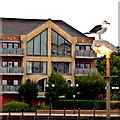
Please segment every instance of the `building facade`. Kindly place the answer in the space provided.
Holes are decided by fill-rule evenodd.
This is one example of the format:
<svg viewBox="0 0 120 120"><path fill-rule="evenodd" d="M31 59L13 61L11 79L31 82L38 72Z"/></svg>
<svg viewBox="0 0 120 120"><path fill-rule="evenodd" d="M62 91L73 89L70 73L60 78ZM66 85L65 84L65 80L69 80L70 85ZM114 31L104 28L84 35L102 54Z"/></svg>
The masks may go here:
<svg viewBox="0 0 120 120"><path fill-rule="evenodd" d="M1 102L0 109L3 104L12 100L20 100L19 95L17 91L21 83L23 83L29 78L34 81L40 86L39 99L44 97L45 87L47 81L49 76L50 76L52 71L59 71L63 75L67 82L71 82L71 84L75 84L74 77L82 75L89 73L96 72L95 65L96 53L90 48L94 39L93 37L88 37L74 28L69 25L61 20L55 20L47 19L49 20L33 19L19 19L5 18L1 18L0 21L0 98Z"/></svg>

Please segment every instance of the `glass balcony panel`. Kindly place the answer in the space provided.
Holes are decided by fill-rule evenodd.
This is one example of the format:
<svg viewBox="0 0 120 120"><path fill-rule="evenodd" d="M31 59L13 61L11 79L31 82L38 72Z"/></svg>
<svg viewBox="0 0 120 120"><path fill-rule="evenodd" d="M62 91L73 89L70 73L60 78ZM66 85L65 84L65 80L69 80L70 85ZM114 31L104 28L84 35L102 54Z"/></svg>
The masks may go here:
<svg viewBox="0 0 120 120"><path fill-rule="evenodd" d="M24 67L0 67L0 73L24 73L23 68Z"/></svg>
<svg viewBox="0 0 120 120"><path fill-rule="evenodd" d="M75 71L75 75L82 75L90 73L90 74L95 72L98 71L94 68L88 68L90 69L82 68L76 68Z"/></svg>
<svg viewBox="0 0 120 120"><path fill-rule="evenodd" d="M76 50L75 56L86 57L97 57L97 55L94 51L90 50Z"/></svg>
<svg viewBox="0 0 120 120"><path fill-rule="evenodd" d="M18 92L18 90L19 86L15 86L11 85L9 86L0 86L0 92Z"/></svg>
<svg viewBox="0 0 120 120"><path fill-rule="evenodd" d="M16 55L23 55L23 48L0 48L0 54L7 55L7 54Z"/></svg>

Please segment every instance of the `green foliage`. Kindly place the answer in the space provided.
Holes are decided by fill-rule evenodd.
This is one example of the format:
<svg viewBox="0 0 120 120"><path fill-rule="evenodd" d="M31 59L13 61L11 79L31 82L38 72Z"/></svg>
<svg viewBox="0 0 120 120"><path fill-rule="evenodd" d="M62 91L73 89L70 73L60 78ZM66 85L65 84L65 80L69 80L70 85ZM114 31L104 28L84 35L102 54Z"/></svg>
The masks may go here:
<svg viewBox="0 0 120 120"><path fill-rule="evenodd" d="M67 84L65 80L62 75L58 72L52 72L50 78L49 76L49 80L47 84L50 86L45 88L47 89L46 90L45 95L48 99L49 98L51 97L53 101L54 98L54 100L59 98L59 96L61 96L65 94L67 90L68 86L67 88ZM52 84L56 85L54 86L56 87L52 87Z"/></svg>
<svg viewBox="0 0 120 120"><path fill-rule="evenodd" d="M19 87L18 92L19 92L21 96L23 96L26 103L30 104L32 99L36 99L37 97L37 96L39 89L38 85L34 82L29 79L27 79L25 83L20 85L20 89Z"/></svg>
<svg viewBox="0 0 120 120"><path fill-rule="evenodd" d="M120 76L119 78L120 74L120 52L116 53L115 53L111 55L110 62L110 69L111 67L110 72L111 76L119 76L115 78L111 78L111 86L119 86L120 88ZM96 66L98 70L101 74L105 76L106 74L106 60L105 55L104 57L100 57L102 58L97 59Z"/></svg>
<svg viewBox="0 0 120 120"><path fill-rule="evenodd" d="M104 101L90 100L74 100L76 101L72 100L56 100L58 101L54 102L53 107L53 109L65 109L63 108L68 109L75 109L73 108L78 109L78 108L83 109L88 109L89 110L94 108L99 110L106 109L105 106L106 108L106 102Z"/></svg>
<svg viewBox="0 0 120 120"><path fill-rule="evenodd" d="M50 108L50 106L38 106L37 109L45 110L49 110Z"/></svg>
<svg viewBox="0 0 120 120"><path fill-rule="evenodd" d="M76 77L76 83L80 84L79 85L78 89L77 90L80 94L80 99L87 99L91 100L90 99L92 100L96 98L98 94L104 93L105 89L105 85L106 83L103 77L99 77L102 76L98 73L91 73L93 74L88 74L84 76L82 76Z"/></svg>
<svg viewBox="0 0 120 120"><path fill-rule="evenodd" d="M10 112L8 111L15 112L24 111L28 111L29 109L29 105L26 103L16 101L12 101L12 102L7 103L3 105L3 109L2 107L3 112Z"/></svg>

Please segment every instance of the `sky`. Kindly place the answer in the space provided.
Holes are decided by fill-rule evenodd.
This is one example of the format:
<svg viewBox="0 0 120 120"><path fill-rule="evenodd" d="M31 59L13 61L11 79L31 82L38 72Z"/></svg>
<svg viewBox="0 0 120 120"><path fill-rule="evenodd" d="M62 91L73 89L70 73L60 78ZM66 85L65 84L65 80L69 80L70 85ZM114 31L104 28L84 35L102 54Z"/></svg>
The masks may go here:
<svg viewBox="0 0 120 120"><path fill-rule="evenodd" d="M37 19L50 19L48 18L55 20L62 20L64 21L76 29L83 33L87 32L91 29L96 25L100 24L105 20L111 23L111 24L108 29L107 32L102 35L102 39L106 40L113 44L113 45L118 46L118 4L119 0L0 0L0 17L13 18L18 18ZM87 36L91 37L95 37L96 41L98 39L98 35L94 34L90 35Z"/></svg>

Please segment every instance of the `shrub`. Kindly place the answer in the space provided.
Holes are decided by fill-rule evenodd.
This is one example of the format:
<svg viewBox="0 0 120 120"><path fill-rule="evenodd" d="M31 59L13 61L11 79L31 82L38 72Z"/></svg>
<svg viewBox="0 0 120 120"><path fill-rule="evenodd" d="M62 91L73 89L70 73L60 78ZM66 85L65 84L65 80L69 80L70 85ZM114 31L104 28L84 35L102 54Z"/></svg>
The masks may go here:
<svg viewBox="0 0 120 120"><path fill-rule="evenodd" d="M11 101L11 102L4 104L2 109L4 113L5 112L10 112L8 111L15 112L24 111L28 111L29 109L29 105L26 103L15 101Z"/></svg>
<svg viewBox="0 0 120 120"><path fill-rule="evenodd" d="M29 112L35 112L37 109L37 107L32 105L33 104L29 104L28 111Z"/></svg>
<svg viewBox="0 0 120 120"><path fill-rule="evenodd" d="M101 110L102 109L106 109L106 102L104 101L90 100L74 100L76 101L72 100L57 100L57 101L53 103L53 109L64 109L62 108L71 109L75 109L73 108L77 109L79 108L82 109L93 109L93 108Z"/></svg>
<svg viewBox="0 0 120 120"><path fill-rule="evenodd" d="M50 108L50 106L38 106L37 109L45 110L49 110Z"/></svg>

